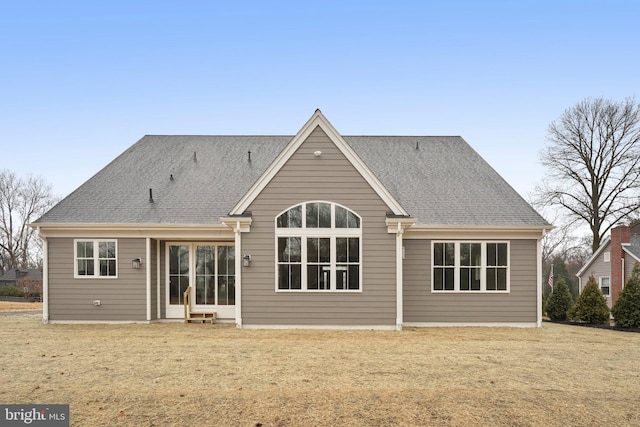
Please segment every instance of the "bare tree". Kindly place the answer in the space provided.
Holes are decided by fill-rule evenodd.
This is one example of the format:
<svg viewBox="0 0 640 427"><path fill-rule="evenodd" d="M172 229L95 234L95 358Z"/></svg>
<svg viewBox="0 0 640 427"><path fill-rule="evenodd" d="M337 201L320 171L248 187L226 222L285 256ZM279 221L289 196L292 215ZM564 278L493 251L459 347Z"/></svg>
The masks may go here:
<svg viewBox="0 0 640 427"><path fill-rule="evenodd" d="M52 194L52 187L41 177L32 177L20 178L13 172L6 170L0 170L0 270L4 271L15 268L24 268L38 264L33 255L38 253L39 239L35 236L35 231L27 225L36 220L54 204L55 200Z"/></svg>
<svg viewBox="0 0 640 427"><path fill-rule="evenodd" d="M547 178L537 192L541 202L548 206L562 207L573 225L588 225L593 236L592 252L597 250L605 234L616 224L629 215L640 210L640 105L631 97L620 103L598 98L584 100L564 111L559 119L551 123L548 129L547 144L541 154L541 161L547 170Z"/></svg>

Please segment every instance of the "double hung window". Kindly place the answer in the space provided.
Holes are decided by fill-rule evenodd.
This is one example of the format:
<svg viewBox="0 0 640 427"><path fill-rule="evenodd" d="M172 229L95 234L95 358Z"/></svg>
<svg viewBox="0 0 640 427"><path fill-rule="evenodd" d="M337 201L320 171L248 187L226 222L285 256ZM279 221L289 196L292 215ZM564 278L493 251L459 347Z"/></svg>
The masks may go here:
<svg viewBox="0 0 640 427"><path fill-rule="evenodd" d="M611 296L610 295L610 277L600 277L599 280L599 286L602 293L605 297Z"/></svg>
<svg viewBox="0 0 640 427"><path fill-rule="evenodd" d="M74 252L75 264L74 277L78 278L87 277L117 277L117 242L114 240L74 240Z"/></svg>
<svg viewBox="0 0 640 427"><path fill-rule="evenodd" d="M280 214L276 219L276 289L282 291L361 291L361 263L360 259L362 235L361 218L349 209L334 203L324 202L307 202L295 206Z"/></svg>
<svg viewBox="0 0 640 427"><path fill-rule="evenodd" d="M509 242L448 241L435 241L432 245L432 291L437 292L509 292Z"/></svg>

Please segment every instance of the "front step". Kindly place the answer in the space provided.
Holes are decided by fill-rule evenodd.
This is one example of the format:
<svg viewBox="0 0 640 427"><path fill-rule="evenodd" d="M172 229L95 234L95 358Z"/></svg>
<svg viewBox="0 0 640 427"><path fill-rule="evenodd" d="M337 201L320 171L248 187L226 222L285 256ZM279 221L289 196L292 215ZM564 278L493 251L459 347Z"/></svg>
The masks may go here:
<svg viewBox="0 0 640 427"><path fill-rule="evenodd" d="M216 322L216 312L206 312L208 313L200 312L188 312L188 316L185 320L186 323L194 322L198 322L202 323L209 322L213 324Z"/></svg>

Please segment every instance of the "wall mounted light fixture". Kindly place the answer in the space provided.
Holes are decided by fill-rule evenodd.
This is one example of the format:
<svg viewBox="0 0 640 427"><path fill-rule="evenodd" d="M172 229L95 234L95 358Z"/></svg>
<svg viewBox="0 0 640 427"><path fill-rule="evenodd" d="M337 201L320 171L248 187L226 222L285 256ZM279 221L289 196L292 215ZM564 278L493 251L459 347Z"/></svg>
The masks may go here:
<svg viewBox="0 0 640 427"><path fill-rule="evenodd" d="M132 260L132 269L140 269L141 267L141 258L136 258Z"/></svg>

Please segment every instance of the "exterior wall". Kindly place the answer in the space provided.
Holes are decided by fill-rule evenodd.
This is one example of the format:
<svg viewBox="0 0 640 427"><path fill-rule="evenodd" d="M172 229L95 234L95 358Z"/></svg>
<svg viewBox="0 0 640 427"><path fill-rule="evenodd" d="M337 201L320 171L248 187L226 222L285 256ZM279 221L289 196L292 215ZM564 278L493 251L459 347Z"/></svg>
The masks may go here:
<svg viewBox="0 0 640 427"><path fill-rule="evenodd" d="M403 294L404 304L404 322L415 323L531 323L537 321L537 240L510 240L510 293L431 293L431 241L404 239L405 250L404 269L404 290Z"/></svg>
<svg viewBox="0 0 640 427"><path fill-rule="evenodd" d="M142 268L137 270L131 268L131 259L145 256L146 248L146 239L117 239L117 248L118 278L98 278L92 279L74 278L74 238L48 238L49 290L49 320L54 321L146 321L146 269ZM102 305L96 306L92 303L96 300L100 300Z"/></svg>
<svg viewBox="0 0 640 427"><path fill-rule="evenodd" d="M242 234L242 254L252 254L251 267L242 267L242 321L244 325L368 326L395 326L396 305L395 284L395 235L388 234L385 222L386 213L389 209L322 130L317 127L254 201L247 210L252 212L251 232ZM362 217L362 240L361 267L363 273L362 292L276 292L276 282L275 217L288 208L301 202L318 200L338 203L352 210ZM323 153L319 158L313 154L317 149Z"/></svg>

